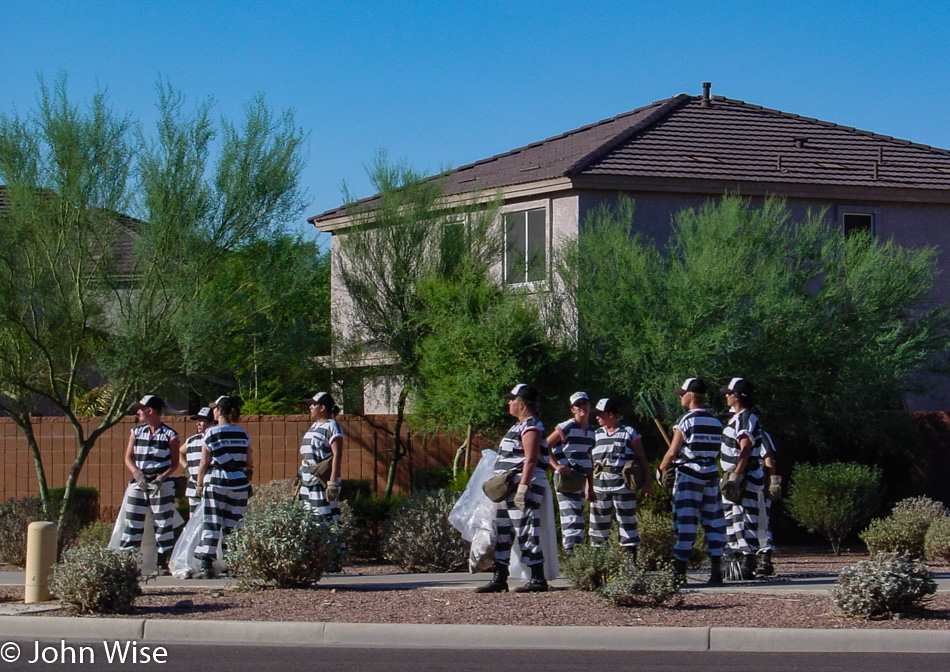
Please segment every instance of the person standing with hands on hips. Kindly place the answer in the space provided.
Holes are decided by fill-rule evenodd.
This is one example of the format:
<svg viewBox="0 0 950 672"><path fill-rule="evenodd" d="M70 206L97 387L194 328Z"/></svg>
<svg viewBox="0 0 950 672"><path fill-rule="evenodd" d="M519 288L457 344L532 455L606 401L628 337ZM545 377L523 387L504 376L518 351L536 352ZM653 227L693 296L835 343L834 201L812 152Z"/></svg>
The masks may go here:
<svg viewBox="0 0 950 672"><path fill-rule="evenodd" d="M302 461L298 474L300 488L297 498L320 519L342 523L339 503L341 483L341 470L344 434L340 425L335 418L341 410L329 393L319 392L304 402L308 407L312 424L303 438L300 450Z"/></svg>
<svg viewBox="0 0 950 672"><path fill-rule="evenodd" d="M600 427L595 434L595 444L592 451L594 500L591 504L590 539L592 547L600 547L608 540L614 514L618 522L621 547L636 561L637 549L640 543L636 513L637 499L637 484L624 477L624 473L634 473L639 465L644 497L652 494L652 486L647 476L649 468L640 437L634 428L620 423L620 402L615 399L605 398L599 400L594 409Z"/></svg>
<svg viewBox="0 0 950 672"><path fill-rule="evenodd" d="M594 444L595 431L590 427L591 406L587 392L575 392L570 398L573 418L557 425L547 439L548 444L552 451L551 466L555 473L555 481L562 534L562 544L566 555L571 555L575 546L580 545L583 541L585 523L583 515L584 499L593 500L591 450Z"/></svg>
<svg viewBox="0 0 950 672"><path fill-rule="evenodd" d="M179 467L180 438L177 432L163 423L164 402L159 396L149 394L142 398L133 408L141 424L132 429L123 460L132 477L126 497L125 524L120 543L121 550L137 550L141 547L147 511L151 507L156 544L158 573L167 575L169 555L174 546L174 485L171 478Z"/></svg>
<svg viewBox="0 0 950 672"><path fill-rule="evenodd" d="M550 460L543 426L537 417L539 410L539 394L537 389L528 384L518 384L506 395L509 413L518 420L508 431L500 443L498 456L494 469L495 474L509 473L519 484L496 508L496 541L493 577L489 583L474 589L478 593L507 592L511 549L516 538L521 554L521 560L530 569L531 577L525 585L515 589L515 592L546 592L548 587L544 571L545 560L541 546L541 517L540 508L547 486L546 473Z"/></svg>

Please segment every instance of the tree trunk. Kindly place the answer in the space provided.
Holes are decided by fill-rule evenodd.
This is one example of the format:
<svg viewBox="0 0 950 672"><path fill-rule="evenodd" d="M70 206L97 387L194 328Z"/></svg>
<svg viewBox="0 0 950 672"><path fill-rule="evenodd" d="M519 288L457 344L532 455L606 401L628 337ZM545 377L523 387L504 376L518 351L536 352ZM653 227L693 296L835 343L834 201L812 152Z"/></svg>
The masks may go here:
<svg viewBox="0 0 950 672"><path fill-rule="evenodd" d="M387 480L384 498L388 499L392 496L398 465L401 460L407 453L407 449L401 438L401 433L404 420L405 409L408 393L407 389L404 387L400 392L397 404L396 424L393 433L393 454L391 459L387 476Z"/></svg>

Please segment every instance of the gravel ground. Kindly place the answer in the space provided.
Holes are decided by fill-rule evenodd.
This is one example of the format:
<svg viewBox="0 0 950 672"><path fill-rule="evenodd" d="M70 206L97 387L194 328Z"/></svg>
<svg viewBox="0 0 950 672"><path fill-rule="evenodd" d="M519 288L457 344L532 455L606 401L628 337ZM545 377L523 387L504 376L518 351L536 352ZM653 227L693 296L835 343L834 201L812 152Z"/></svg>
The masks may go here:
<svg viewBox="0 0 950 672"><path fill-rule="evenodd" d="M933 596L921 611L882 621L865 621L845 618L837 614L830 597L800 594L781 595L686 591L681 605L674 608L613 608L593 594L561 589L543 594L502 594L478 595L466 590L398 590L376 591L318 588L307 590L256 590L192 588L171 589L145 588L132 617L264 621L315 621L366 623L570 625L619 626L700 626L825 628L950 629L950 593ZM775 559L778 574L830 575L866 556L860 555L831 556L825 554L791 553ZM346 573L374 574L399 572L394 566L347 566ZM1 600L23 600L21 588L1 587ZM933 569L947 571L946 566Z"/></svg>

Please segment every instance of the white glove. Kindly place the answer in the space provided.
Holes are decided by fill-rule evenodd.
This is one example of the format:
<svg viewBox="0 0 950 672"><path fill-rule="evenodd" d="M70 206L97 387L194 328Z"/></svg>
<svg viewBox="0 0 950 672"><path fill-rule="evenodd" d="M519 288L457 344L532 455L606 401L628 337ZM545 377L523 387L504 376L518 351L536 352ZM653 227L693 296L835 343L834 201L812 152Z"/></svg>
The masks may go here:
<svg viewBox="0 0 950 672"><path fill-rule="evenodd" d="M776 502L781 500L782 496L782 477L778 475L772 475L770 478L770 484L768 490L768 496L770 500Z"/></svg>
<svg viewBox="0 0 950 672"><path fill-rule="evenodd" d="M140 490L144 492L148 492L150 488L149 489L149 484L144 475L140 470L137 476L133 477L135 482Z"/></svg>
<svg viewBox="0 0 950 672"><path fill-rule="evenodd" d="M525 511L526 507L526 501L525 501L529 486L523 484L518 486L516 494L514 498L514 503L517 508L522 511Z"/></svg>
<svg viewBox="0 0 950 672"><path fill-rule="evenodd" d="M331 483L326 486L326 493L327 501L334 502L339 500L341 487L340 484Z"/></svg>

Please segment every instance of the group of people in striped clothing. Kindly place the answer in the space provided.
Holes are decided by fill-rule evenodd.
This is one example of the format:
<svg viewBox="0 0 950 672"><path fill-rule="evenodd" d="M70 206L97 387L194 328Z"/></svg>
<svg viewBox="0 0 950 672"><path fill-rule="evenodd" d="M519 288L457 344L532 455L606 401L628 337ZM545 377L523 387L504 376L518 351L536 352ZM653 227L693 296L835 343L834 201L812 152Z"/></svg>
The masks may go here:
<svg viewBox="0 0 950 672"><path fill-rule="evenodd" d="M227 554L227 536L241 526L247 507L254 462L250 436L238 424L242 402L235 396L222 396L190 418L195 422L196 433L187 438L182 451L178 433L162 421L166 403L156 395L147 395L133 406L140 424L132 429L125 455L125 464L132 475L124 500L123 527L118 547L123 550L139 550L142 544L147 514L151 509L156 544L158 573L168 574L169 560L175 544L175 489L172 478L180 467L187 478L185 492L191 517L200 516L201 530L193 555L199 561L201 578L212 578L215 573L215 560ZM304 436L300 450L302 459L298 474L300 487L295 496L318 517L340 523L339 505L343 433L335 417L341 411L328 393L321 392L305 400L312 423Z"/></svg>
<svg viewBox="0 0 950 672"><path fill-rule="evenodd" d="M501 441L494 474L508 474L511 486L507 497L496 508L496 548L492 579L475 592L507 592L512 545L517 541L522 561L531 571L530 579L515 592L542 592L548 589L544 568L545 561L539 541L541 537L540 505L547 488L545 471L553 469L564 551L569 557L585 537L584 503L590 502L589 542L596 548L606 543L614 519L618 526L620 546L636 561L639 538L636 513L637 499L653 494L648 465L639 433L621 420L621 405L617 399L603 398L593 405L585 392L575 392L570 398L571 418L557 425L547 438L538 417L538 389L521 383L507 393L509 412L517 421ZM735 562L742 580L772 574L772 544L768 526L768 501L781 497L781 479L774 473L774 451L754 412L753 384L743 378L734 378L722 389L732 414L725 426L706 408L707 384L699 378L688 378L676 392L686 412L676 422L669 448L656 471L656 480L671 490L675 537L674 572L685 583L687 564L701 524L711 568L709 583L723 583L723 551ZM719 468L725 473L720 483Z"/></svg>

